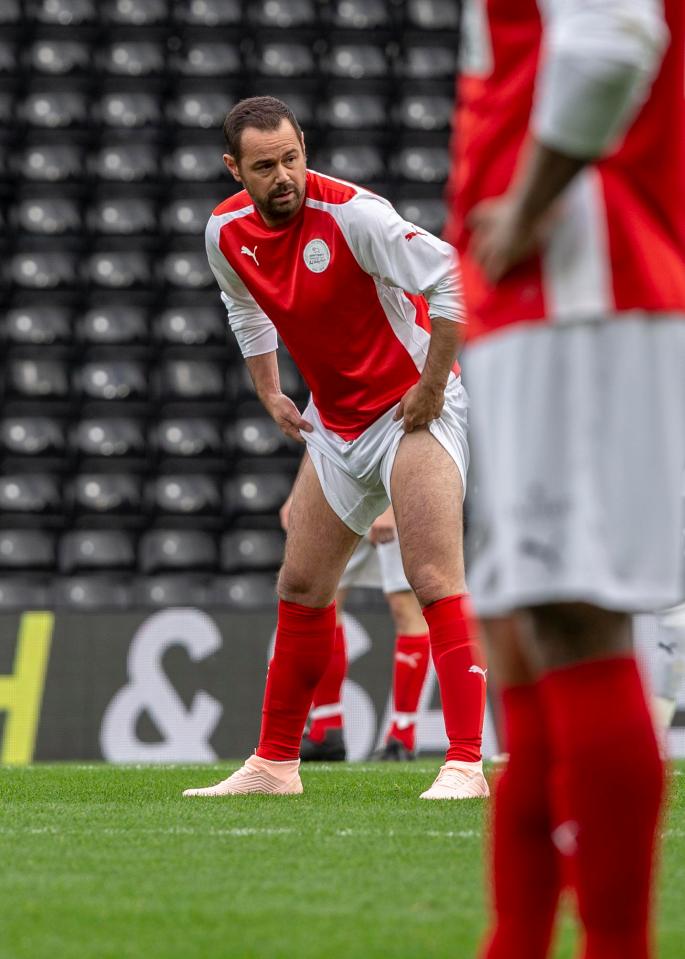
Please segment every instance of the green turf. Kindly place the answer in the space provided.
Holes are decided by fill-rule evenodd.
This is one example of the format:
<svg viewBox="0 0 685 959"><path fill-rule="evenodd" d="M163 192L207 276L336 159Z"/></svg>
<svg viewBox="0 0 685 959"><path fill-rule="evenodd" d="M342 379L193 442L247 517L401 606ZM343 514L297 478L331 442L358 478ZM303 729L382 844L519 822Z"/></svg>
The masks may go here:
<svg viewBox="0 0 685 959"><path fill-rule="evenodd" d="M412 765L311 765L304 770L305 794L301 797L182 800L181 788L223 779L229 767L121 767L62 765L0 770L0 957L9 959L273 959L472 959L484 924L483 857L484 805L478 801L421 803L416 797L431 781L437 765L423 761ZM659 909L659 959L683 959L685 938L685 788L682 763L674 778L667 820ZM574 952L571 923L563 923L554 959L570 959Z"/></svg>

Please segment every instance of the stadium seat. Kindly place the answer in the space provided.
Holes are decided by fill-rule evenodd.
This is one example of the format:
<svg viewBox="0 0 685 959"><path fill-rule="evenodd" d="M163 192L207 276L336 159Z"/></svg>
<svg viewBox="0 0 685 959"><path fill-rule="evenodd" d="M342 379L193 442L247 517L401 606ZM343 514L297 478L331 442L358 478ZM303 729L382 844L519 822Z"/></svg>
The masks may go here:
<svg viewBox="0 0 685 959"><path fill-rule="evenodd" d="M149 259L146 254L138 251L105 251L91 254L85 262L85 272L93 285L106 288L117 289L128 289L134 286L147 286L151 284L152 278Z"/></svg>
<svg viewBox="0 0 685 959"><path fill-rule="evenodd" d="M37 0L32 11L33 16L41 23L67 27L93 23L97 18L97 7L96 0Z"/></svg>
<svg viewBox="0 0 685 959"><path fill-rule="evenodd" d="M101 70L106 74L133 77L145 77L162 73L165 66L164 50L160 44L148 41L119 40L99 51L98 63Z"/></svg>
<svg viewBox="0 0 685 959"><path fill-rule="evenodd" d="M178 235L187 234L199 235L203 234L210 215L220 198L215 194L210 197L191 197L175 199L165 206L162 215L162 223L165 230L170 233Z"/></svg>
<svg viewBox="0 0 685 959"><path fill-rule="evenodd" d="M13 171L26 180L55 183L81 179L83 175L83 152L77 145L72 143L50 143L34 142L28 144L14 155Z"/></svg>
<svg viewBox="0 0 685 959"><path fill-rule="evenodd" d="M155 233L157 224L156 219L155 205L152 200L141 197L119 197L102 199L93 204L88 211L87 218L87 226L93 233L105 235L142 235Z"/></svg>
<svg viewBox="0 0 685 959"><path fill-rule="evenodd" d="M420 199L408 198L398 201L397 206L398 211L408 221L436 235L440 235L444 225L446 214L445 206L443 200L436 198Z"/></svg>
<svg viewBox="0 0 685 959"><path fill-rule="evenodd" d="M181 251L173 251L167 254L160 262L160 271L162 279L173 286L178 288L199 289L214 287L216 282L208 264L206 254L201 245Z"/></svg>
<svg viewBox="0 0 685 959"><path fill-rule="evenodd" d="M170 418L161 421L157 424L152 437L158 450L163 456L176 457L194 457L221 456L223 452L223 445L219 428L216 422L200 418Z"/></svg>
<svg viewBox="0 0 685 959"><path fill-rule="evenodd" d="M62 454L66 444L64 428L60 422L43 416L33 417L13 417L9 416L0 421L0 445L6 454L21 456L53 456Z"/></svg>
<svg viewBox="0 0 685 959"><path fill-rule="evenodd" d="M14 45L6 42L0 42L0 75L11 75L17 72L19 64L18 59Z"/></svg>
<svg viewBox="0 0 685 959"><path fill-rule="evenodd" d="M87 399L113 401L143 399L147 396L148 384L145 365L141 362L130 360L121 360L103 361L86 362L75 374L74 379L75 384Z"/></svg>
<svg viewBox="0 0 685 959"><path fill-rule="evenodd" d="M6 387L9 394L26 399L58 400L67 397L69 393L69 387L67 371L65 364L59 360L36 358L25 358L13 357L7 363L7 382Z"/></svg>
<svg viewBox="0 0 685 959"><path fill-rule="evenodd" d="M335 77L357 80L383 78L388 74L388 63L383 49L370 45L357 45L345 44L334 46L330 52L328 66L328 72Z"/></svg>
<svg viewBox="0 0 685 959"><path fill-rule="evenodd" d="M62 197L24 197L14 209L13 219L20 230L28 234L57 235L78 232L81 227L81 219L79 207L76 201Z"/></svg>
<svg viewBox="0 0 685 959"><path fill-rule="evenodd" d="M290 441L271 418L263 416L261 417L242 417L234 424L228 426L227 430L231 443L239 454L246 456L273 456L285 450L294 451L298 444L294 441Z"/></svg>
<svg viewBox="0 0 685 959"><path fill-rule="evenodd" d="M227 345L227 335L225 315L222 309L194 306L181 307L166 309L162 314L155 318L153 325L155 336L159 341L169 344L176 344L189 346L202 345Z"/></svg>
<svg viewBox="0 0 685 959"><path fill-rule="evenodd" d="M0 569L10 570L41 570L54 568L55 559L55 539L53 535L42 530L26 529L15 530L9 529L0 529Z"/></svg>
<svg viewBox="0 0 685 959"><path fill-rule="evenodd" d="M11 93L6 90L0 90L0 127L10 127L14 121L14 99Z"/></svg>
<svg viewBox="0 0 685 959"><path fill-rule="evenodd" d="M430 95L412 95L403 98L398 107L398 115L400 122L405 128L415 130L445 130L449 129L452 117L453 105L451 98L446 96Z"/></svg>
<svg viewBox="0 0 685 959"><path fill-rule="evenodd" d="M405 76L418 80L445 79L452 82L457 71L458 51L456 47L418 45L407 48L401 61Z"/></svg>
<svg viewBox="0 0 685 959"><path fill-rule="evenodd" d="M410 181L430 183L444 183L449 171L449 154L447 148L435 147L406 147L400 150L395 157L392 166L398 175Z"/></svg>
<svg viewBox="0 0 685 959"><path fill-rule="evenodd" d="M72 89L43 89L28 94L18 107L19 118L32 127L58 129L65 129L77 126L86 126L88 119L88 112L86 94L80 90Z"/></svg>
<svg viewBox="0 0 685 959"><path fill-rule="evenodd" d="M114 418L89 418L81 420L74 428L71 438L71 444L82 456L112 459L127 457L142 457L146 451L144 431L138 421L128 418L118 417Z"/></svg>
<svg viewBox="0 0 685 959"><path fill-rule="evenodd" d="M316 12L313 0L260 0L252 6L252 11L258 23L265 27L284 29L309 26L314 24L316 20Z"/></svg>
<svg viewBox="0 0 685 959"><path fill-rule="evenodd" d="M187 515L219 514L221 510L221 494L218 481L210 476L198 474L187 475L173 474L158 477L150 482L148 488L148 498L157 512L170 514Z"/></svg>
<svg viewBox="0 0 685 959"><path fill-rule="evenodd" d="M207 532L187 529L181 530L166 529L148 531L142 536L139 548L139 567L145 573L155 573L159 571L185 569L190 570L215 569L217 561L217 547L213 536Z"/></svg>
<svg viewBox="0 0 685 959"><path fill-rule="evenodd" d="M50 38L36 41L27 51L27 65L36 73L55 75L67 75L71 73L86 71L90 64L90 52L86 44L68 40L59 40Z"/></svg>
<svg viewBox="0 0 685 959"><path fill-rule="evenodd" d="M0 610L4 611L17 610L21 611L46 609L51 607L51 598L47 583L30 576L23 577L19 574L13 573L8 576L0 578Z"/></svg>
<svg viewBox="0 0 685 959"><path fill-rule="evenodd" d="M58 565L61 572L69 574L74 572L101 569L115 569L124 570L131 569L135 563L135 550L131 534L121 530L91 530L77 529L63 534L58 545Z"/></svg>
<svg viewBox="0 0 685 959"><path fill-rule="evenodd" d="M61 500L58 482L55 477L39 474L17 474L0 476L0 513L36 514L55 513L59 511L61 504Z"/></svg>
<svg viewBox="0 0 685 959"><path fill-rule="evenodd" d="M386 110L383 98L370 94L340 94L331 98L323 107L322 114L326 122L332 127L342 129L378 128L384 126L386 121Z"/></svg>
<svg viewBox="0 0 685 959"><path fill-rule="evenodd" d="M460 5L452 0L408 0L407 7L407 15L410 23L423 30L459 30Z"/></svg>
<svg viewBox="0 0 685 959"><path fill-rule="evenodd" d="M226 482L224 489L224 501L227 514L233 517L254 514L276 514L289 495L292 485L292 478L282 473L270 474L252 473L233 477Z"/></svg>
<svg viewBox="0 0 685 959"><path fill-rule="evenodd" d="M382 155L378 148L371 146L339 146L329 148L319 153L316 159L316 168L324 173L363 184L380 178L386 173Z"/></svg>
<svg viewBox="0 0 685 959"><path fill-rule="evenodd" d="M168 14L167 0L105 0L101 4L101 16L105 23L120 25L143 26L160 24L164 22Z"/></svg>
<svg viewBox="0 0 685 959"><path fill-rule="evenodd" d="M211 605L221 607L239 610L258 610L277 606L276 581L275 573L264 573L254 572L243 575L230 575L213 578L210 588L210 595Z"/></svg>
<svg viewBox="0 0 685 959"><path fill-rule="evenodd" d="M43 303L10 310L7 314L3 328L4 335L10 343L37 345L49 345L69 342L71 333L69 313L66 309Z"/></svg>
<svg viewBox="0 0 685 959"><path fill-rule="evenodd" d="M137 128L160 125L162 119L162 112L158 98L150 93L120 91L105 93L95 107L93 116L109 128Z"/></svg>
<svg viewBox="0 0 685 959"><path fill-rule="evenodd" d="M144 343L147 339L147 323L145 310L129 304L105 304L101 306L91 309L78 319L76 326L76 333L79 340L89 344L104 344L111 345Z"/></svg>
<svg viewBox="0 0 685 959"><path fill-rule="evenodd" d="M225 392L224 372L220 364L208 361L175 359L164 361L160 371L160 390L163 398L185 400L220 400L224 398Z"/></svg>
<svg viewBox="0 0 685 959"><path fill-rule="evenodd" d="M365 30L376 28L387 28L391 22L387 3L382 0L336 0L333 21L339 28Z"/></svg>
<svg viewBox="0 0 685 959"><path fill-rule="evenodd" d="M221 541L221 569L225 572L237 572L251 570L278 569L282 563L285 540L285 535L279 530L234 530L223 535Z"/></svg>
<svg viewBox="0 0 685 959"><path fill-rule="evenodd" d="M170 574L145 577L140 577L134 580L132 602L135 606L154 607L177 607L181 606L202 608L207 606L209 602L209 589L206 579L186 574ZM2 583L0 579L0 589Z"/></svg>
<svg viewBox="0 0 685 959"><path fill-rule="evenodd" d="M133 514L140 512L142 502L142 482L139 477L129 474L89 474L77 475L72 482L70 497L73 506L79 514L88 513L103 515L116 513Z"/></svg>
<svg viewBox="0 0 685 959"><path fill-rule="evenodd" d="M184 76L193 77L205 77L235 75L240 74L242 67L240 50L237 45L219 41L206 42L199 40L190 39L182 53L177 53L172 60L172 68L174 72Z"/></svg>
<svg viewBox="0 0 685 959"><path fill-rule="evenodd" d="M315 62L314 55L310 47L303 44L288 43L270 43L263 46L256 63L258 72L265 76L286 78L312 75L315 70Z"/></svg>
<svg viewBox="0 0 685 959"><path fill-rule="evenodd" d="M68 608L90 610L129 610L131 605L131 588L129 583L123 579L115 578L109 573L105 575L94 574L60 577L53 582L51 592L52 602L57 609Z"/></svg>
<svg viewBox="0 0 685 959"><path fill-rule="evenodd" d="M46 252L35 250L16 254L11 260L10 269L12 279L18 287L41 290L52 289L73 285L77 278L75 257L71 254L59 251Z"/></svg>
<svg viewBox="0 0 685 959"><path fill-rule="evenodd" d="M194 127L211 130L220 129L227 113L236 101L236 97L224 92L219 92L212 88L210 89L195 89L179 92L175 99L171 100L167 106L167 117L174 123L182 127Z"/></svg>
<svg viewBox="0 0 685 959"><path fill-rule="evenodd" d="M173 5L173 16L179 22L194 26L200 26L211 27L237 25L241 22L242 13L240 0L177 0Z"/></svg>
<svg viewBox="0 0 685 959"><path fill-rule="evenodd" d="M177 147L165 158L164 163L167 173L177 180L201 182L223 179L226 174L226 170L222 158L222 151L218 144L211 145L205 144L184 144ZM231 185L227 182L223 188L224 192L219 198L231 192Z"/></svg>
<svg viewBox="0 0 685 959"><path fill-rule="evenodd" d="M149 143L132 143L104 142L98 151L91 155L89 165L93 174L102 180L124 182L134 182L150 180L159 176L159 170L158 151L154 145Z"/></svg>

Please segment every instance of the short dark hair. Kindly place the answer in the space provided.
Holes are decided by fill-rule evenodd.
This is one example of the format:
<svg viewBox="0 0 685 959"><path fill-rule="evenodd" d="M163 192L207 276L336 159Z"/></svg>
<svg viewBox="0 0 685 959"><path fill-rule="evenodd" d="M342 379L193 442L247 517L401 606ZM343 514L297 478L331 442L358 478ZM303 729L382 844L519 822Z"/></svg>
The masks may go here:
<svg viewBox="0 0 685 959"><path fill-rule="evenodd" d="M290 122L299 138L302 139L302 131L294 114L287 104L277 98L269 96L261 96L243 99L236 104L227 115L224 122L223 129L228 153L238 161L240 157L240 148L241 136L244 129L250 127L265 131L277 130L284 118Z"/></svg>

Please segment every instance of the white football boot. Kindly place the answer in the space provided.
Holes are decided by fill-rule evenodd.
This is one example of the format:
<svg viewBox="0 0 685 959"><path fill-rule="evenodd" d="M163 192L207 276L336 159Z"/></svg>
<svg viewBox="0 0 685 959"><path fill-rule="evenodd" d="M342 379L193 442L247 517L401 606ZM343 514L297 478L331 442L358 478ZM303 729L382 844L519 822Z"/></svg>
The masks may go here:
<svg viewBox="0 0 685 959"><path fill-rule="evenodd" d="M420 795L420 799L456 799L487 798L490 794L488 784L483 774L482 761L476 762L466 762L450 760L446 762L440 769L439 773L431 787Z"/></svg>
<svg viewBox="0 0 685 959"><path fill-rule="evenodd" d="M234 795L261 794L268 795L298 795L304 792L299 774L300 759L289 761L270 761L253 754L246 761L243 766L226 779L213 786L203 788L187 789L182 793L184 797L206 796L210 797Z"/></svg>

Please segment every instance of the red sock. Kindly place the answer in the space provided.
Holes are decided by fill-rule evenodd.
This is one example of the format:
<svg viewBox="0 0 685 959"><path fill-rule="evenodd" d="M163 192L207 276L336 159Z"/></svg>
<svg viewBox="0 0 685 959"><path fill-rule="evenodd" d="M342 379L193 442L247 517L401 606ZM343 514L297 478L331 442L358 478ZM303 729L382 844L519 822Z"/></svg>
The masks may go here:
<svg viewBox="0 0 685 959"><path fill-rule="evenodd" d="M633 656L584 662L548 673L540 683L552 750L552 794L558 826L555 832L557 845L566 853L585 935L584 959L648 959L651 954L649 927L655 837L663 788L663 770L653 726L637 666Z"/></svg>
<svg viewBox="0 0 685 959"><path fill-rule="evenodd" d="M400 635L396 636L393 677L393 721L386 738L392 737L402 742L406 749L411 751L415 750L416 732L416 714L429 663L430 651L430 641L428 633L423 635Z"/></svg>
<svg viewBox="0 0 685 959"><path fill-rule="evenodd" d="M449 743L446 759L473 762L481 760L481 746L486 694L485 662L477 640L476 626L470 610L466 594L443 598L425 607L423 613L429 627L431 649L439 683L446 730Z"/></svg>
<svg viewBox="0 0 685 959"><path fill-rule="evenodd" d="M314 691L330 660L335 635L335 602L322 609L306 607L281 600L278 607L278 622L274 654L269 666L262 713L262 723L257 755L265 759L282 761L298 759L302 734Z"/></svg>
<svg viewBox="0 0 685 959"><path fill-rule="evenodd" d="M509 762L497 782L493 806L492 883L494 904L494 927L482 959L545 959L548 953L561 882L558 853L552 841L552 823L549 792L549 754L544 715L537 687L532 684L502 689L501 696L504 747L510 754Z"/></svg>
<svg viewBox="0 0 685 959"><path fill-rule="evenodd" d="M335 636L332 654L327 669L316 687L312 701L311 723L308 736L317 743L323 741L327 729L334 728L342 728L343 722L341 696L342 686L346 676L347 668L347 656L344 629L342 625L336 625Z"/></svg>

